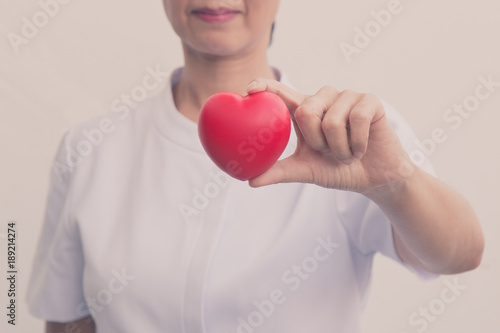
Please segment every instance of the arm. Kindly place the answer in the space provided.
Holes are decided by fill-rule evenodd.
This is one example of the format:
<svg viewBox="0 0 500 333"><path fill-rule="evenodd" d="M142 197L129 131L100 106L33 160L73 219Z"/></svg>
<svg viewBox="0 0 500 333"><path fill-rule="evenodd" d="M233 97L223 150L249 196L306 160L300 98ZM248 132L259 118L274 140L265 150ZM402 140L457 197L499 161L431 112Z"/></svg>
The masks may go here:
<svg viewBox="0 0 500 333"><path fill-rule="evenodd" d="M345 90L340 92L331 87L324 87L312 96L303 95L274 80L258 79L249 85L248 92L253 93L265 90L278 94L288 106L297 136L297 149L293 155L278 162L266 172L250 181L250 185L256 187L282 182L297 182L312 183L325 187L362 193L379 205L391 222L394 232L396 249L401 259L411 265L431 272L447 274L458 273L475 268L480 263L484 246L484 240L479 223L470 205L458 194L444 184L413 165L387 118L382 104L374 95Z"/></svg>
<svg viewBox="0 0 500 333"><path fill-rule="evenodd" d="M90 316L71 322L65 323L47 322L45 330L46 333L65 333L69 332L90 333L95 333L96 331L94 322L91 316Z"/></svg>
<svg viewBox="0 0 500 333"><path fill-rule="evenodd" d="M372 200L379 205L391 222L394 230L396 248L399 255L403 260L413 266L435 273L452 274L459 273L476 268L480 263L484 246L483 234L476 216L471 207L463 197L443 183L417 168L414 173L406 180L391 189L380 189L367 195Z"/></svg>

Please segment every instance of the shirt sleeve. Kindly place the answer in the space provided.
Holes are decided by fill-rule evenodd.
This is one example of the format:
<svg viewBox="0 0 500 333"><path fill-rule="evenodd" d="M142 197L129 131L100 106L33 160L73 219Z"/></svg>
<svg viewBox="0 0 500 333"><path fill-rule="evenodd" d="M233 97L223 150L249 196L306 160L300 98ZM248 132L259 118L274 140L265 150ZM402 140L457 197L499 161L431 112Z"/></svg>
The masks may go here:
<svg viewBox="0 0 500 333"><path fill-rule="evenodd" d="M360 194L351 192L338 192L336 201L338 214L354 246L362 255L366 256L373 255L378 252L392 259L406 267L423 279L429 279L434 278L438 276L424 270L418 269L402 261L397 252L395 246L394 237L391 223L379 207L373 202L366 197ZM413 159L415 164L423 170L431 175L435 176L435 172L427 156L421 150L419 146L419 141L405 120L398 114L394 108L385 102L383 102L384 108L390 123L401 141L403 147ZM418 159L414 159L415 155Z"/></svg>
<svg viewBox="0 0 500 333"><path fill-rule="evenodd" d="M78 230L75 223L70 223L67 212L73 166L70 153L69 142L69 131L63 138L51 168L50 187L46 207L44 222L34 258L27 296L27 301L30 312L35 316L47 321L62 322L73 321L89 315L83 291L83 277L84 259Z"/></svg>

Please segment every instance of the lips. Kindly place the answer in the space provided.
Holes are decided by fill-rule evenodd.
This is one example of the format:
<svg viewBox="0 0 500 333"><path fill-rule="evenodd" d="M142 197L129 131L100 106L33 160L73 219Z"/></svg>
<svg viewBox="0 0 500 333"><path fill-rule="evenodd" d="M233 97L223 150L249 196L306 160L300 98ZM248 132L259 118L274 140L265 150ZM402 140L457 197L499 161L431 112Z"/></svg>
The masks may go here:
<svg viewBox="0 0 500 333"><path fill-rule="evenodd" d="M209 8L202 8L191 11L195 16L204 21L212 23L221 23L229 21L241 12L236 10L227 8L219 8L215 9Z"/></svg>

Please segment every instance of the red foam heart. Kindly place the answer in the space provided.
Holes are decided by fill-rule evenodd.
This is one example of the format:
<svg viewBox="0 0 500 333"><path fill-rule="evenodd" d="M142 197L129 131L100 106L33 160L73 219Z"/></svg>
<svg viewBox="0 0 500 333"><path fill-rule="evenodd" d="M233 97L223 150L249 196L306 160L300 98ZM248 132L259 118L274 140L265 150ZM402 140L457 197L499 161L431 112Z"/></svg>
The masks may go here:
<svg viewBox="0 0 500 333"><path fill-rule="evenodd" d="M202 145L209 156L218 167L236 179L243 180L252 179L268 170L279 158L287 145L290 135L291 125L289 112L285 103L276 94L264 91L244 97L238 94L230 92L223 92L212 95L206 102L201 110L198 125L198 132Z"/></svg>

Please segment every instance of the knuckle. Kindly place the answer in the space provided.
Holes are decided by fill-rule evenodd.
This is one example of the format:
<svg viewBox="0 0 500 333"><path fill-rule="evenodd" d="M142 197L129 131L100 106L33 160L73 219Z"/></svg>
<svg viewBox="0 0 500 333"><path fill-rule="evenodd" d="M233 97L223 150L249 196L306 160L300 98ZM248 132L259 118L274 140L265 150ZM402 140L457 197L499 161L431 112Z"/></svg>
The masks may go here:
<svg viewBox="0 0 500 333"><path fill-rule="evenodd" d="M361 123L369 123L371 120L368 114L360 111L358 112L351 112L349 119L350 123L358 124ZM363 106L360 106L361 109L364 109Z"/></svg>
<svg viewBox="0 0 500 333"><path fill-rule="evenodd" d="M325 100L320 97L316 95L311 96L313 97L308 98L304 101L303 106L307 108L310 113L318 114L322 114L327 107L326 102Z"/></svg>
<svg viewBox="0 0 500 333"><path fill-rule="evenodd" d="M335 88L331 86L324 86L317 92L325 93L331 95L338 94L338 90Z"/></svg>
<svg viewBox="0 0 500 333"><path fill-rule="evenodd" d="M312 98L308 98L298 106L295 112L295 117L297 121L311 119L314 117L320 118L323 114L323 107L318 99Z"/></svg>
<svg viewBox="0 0 500 333"><path fill-rule="evenodd" d="M363 99L366 99L374 102L378 102L379 100L376 95L375 95L371 93L364 93L363 95Z"/></svg>
<svg viewBox="0 0 500 333"><path fill-rule="evenodd" d="M297 108L294 114L296 121L301 122L306 121L312 117L313 117L313 113L312 108L309 104L303 104L298 107Z"/></svg>
<svg viewBox="0 0 500 333"><path fill-rule="evenodd" d="M362 98L360 102L363 105L367 107L367 106L371 106L378 107L382 106L382 104L378 97L373 94L369 93L365 93Z"/></svg>
<svg viewBox="0 0 500 333"><path fill-rule="evenodd" d="M340 118L332 117L328 117L330 118L325 118L322 123L322 128L325 133L331 133L336 131L340 129L341 128L345 128L345 124L343 120Z"/></svg>
<svg viewBox="0 0 500 333"><path fill-rule="evenodd" d="M343 96L351 96L359 94L359 93L353 90L349 89L345 89L340 92L340 94Z"/></svg>

